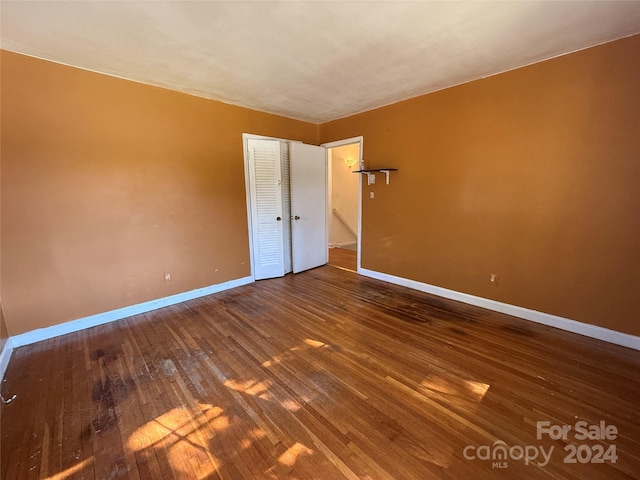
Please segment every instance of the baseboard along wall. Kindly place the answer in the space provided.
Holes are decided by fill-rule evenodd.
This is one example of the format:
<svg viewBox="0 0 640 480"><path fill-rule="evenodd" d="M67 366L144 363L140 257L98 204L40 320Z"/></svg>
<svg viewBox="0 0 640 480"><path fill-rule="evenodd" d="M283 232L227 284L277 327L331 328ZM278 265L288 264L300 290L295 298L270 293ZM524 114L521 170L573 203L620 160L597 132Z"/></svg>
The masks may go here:
<svg viewBox="0 0 640 480"><path fill-rule="evenodd" d="M0 355L0 383L3 380L13 349L66 334L129 317L204 296L220 292L251 283L255 280L252 276L245 277L189 291L134 305L82 318L49 327L38 329L9 337Z"/></svg>
<svg viewBox="0 0 640 480"><path fill-rule="evenodd" d="M467 294L400 277L359 267L358 274L427 293L473 305L586 336L640 351L640 337L517 306ZM0 383L4 377L13 349L55 337L161 308L248 284L254 281L252 276L246 277L130 306L90 316L61 324L24 333L9 338L0 354Z"/></svg>
<svg viewBox="0 0 640 480"><path fill-rule="evenodd" d="M251 283L255 280L251 275L243 278L233 280L150 301L90 316L56 325L27 332L11 337L14 348L34 343L62 335L129 317L204 296L216 293Z"/></svg>
<svg viewBox="0 0 640 480"><path fill-rule="evenodd" d="M13 349L13 343L11 337L6 340L4 347L0 353L0 386L1 388L1 383L4 377Z"/></svg>
<svg viewBox="0 0 640 480"><path fill-rule="evenodd" d="M424 283L371 270L360 268L357 272L362 275L449 299L454 300L539 323L633 349L640 350L640 337L581 322L517 306L467 294Z"/></svg>

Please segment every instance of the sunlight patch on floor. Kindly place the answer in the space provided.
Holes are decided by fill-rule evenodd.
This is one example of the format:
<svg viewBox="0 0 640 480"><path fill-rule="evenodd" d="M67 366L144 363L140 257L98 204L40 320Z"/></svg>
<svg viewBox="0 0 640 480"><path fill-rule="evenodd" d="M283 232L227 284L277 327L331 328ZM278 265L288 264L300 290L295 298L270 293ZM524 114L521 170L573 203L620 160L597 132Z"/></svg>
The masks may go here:
<svg viewBox="0 0 640 480"><path fill-rule="evenodd" d="M485 383L468 380L462 380L454 382L448 379L436 376L430 376L421 381L420 385L425 390L452 396L456 396L466 398L470 398L476 401L480 402L490 387L490 385Z"/></svg>
<svg viewBox="0 0 640 480"><path fill-rule="evenodd" d="M468 380L464 382L468 385L467 386L470 393L475 396L477 401L480 402L489 389L491 385L485 383Z"/></svg>
<svg viewBox="0 0 640 480"><path fill-rule="evenodd" d="M167 412L146 423L134 431L129 438L128 446L133 452L138 452L148 448L157 448L167 451L172 468L187 475L191 472L195 472L198 478L205 478L219 468L220 462L211 452L207 444L209 439L207 435L201 435L200 429L216 432L227 429L229 425L228 419L221 408L206 404L198 404L196 408L178 407Z"/></svg>
<svg viewBox="0 0 640 480"><path fill-rule="evenodd" d="M433 374L424 378L419 384L408 381L407 384L391 378L386 377L402 391L418 398L427 406L434 409L434 413L448 417L448 421L457 424L456 430L464 431L470 429L486 436L490 435L481 428L477 428L471 420L482 407L481 403L491 384L456 377L452 380ZM451 445L436 445L424 449L429 461L443 468L448 468L456 457Z"/></svg>
<svg viewBox="0 0 640 480"><path fill-rule="evenodd" d="M226 428L228 424L226 417L222 415L223 411L221 408L203 404L199 404L200 412L193 412L185 407L177 407L152 420L135 430L129 439L129 447L136 451L153 445L164 440L168 437L175 437L176 439L187 438L194 430L194 425L216 425L216 419L218 422L216 430L220 430Z"/></svg>
<svg viewBox="0 0 640 480"><path fill-rule="evenodd" d="M308 339L303 340L302 344L291 347L289 350L269 360L267 360L261 364L264 367L270 367L280 363L291 356L291 352L296 352L305 350L309 347L316 348L322 348L320 347L328 348L328 345L320 341L306 338Z"/></svg>
<svg viewBox="0 0 640 480"><path fill-rule="evenodd" d="M45 478L44 480L64 480L73 477L84 469L92 464L94 460L94 457L91 457L84 460L65 470L51 476Z"/></svg>
<svg viewBox="0 0 640 480"><path fill-rule="evenodd" d="M283 399L285 400L281 401L282 404L288 411L293 412L297 412L301 407L299 403L291 399Z"/></svg>
<svg viewBox="0 0 640 480"><path fill-rule="evenodd" d="M309 455L313 454L313 450L309 449L304 445L298 442L297 442L288 449L279 457L278 461L283 464L287 466L294 466L300 455Z"/></svg>
<svg viewBox="0 0 640 480"><path fill-rule="evenodd" d="M271 387L272 383L271 381L261 381L251 380L243 382L239 382L228 378L223 384L227 387L239 392L241 392L258 397L265 400L272 400L273 396L268 391L269 387Z"/></svg>

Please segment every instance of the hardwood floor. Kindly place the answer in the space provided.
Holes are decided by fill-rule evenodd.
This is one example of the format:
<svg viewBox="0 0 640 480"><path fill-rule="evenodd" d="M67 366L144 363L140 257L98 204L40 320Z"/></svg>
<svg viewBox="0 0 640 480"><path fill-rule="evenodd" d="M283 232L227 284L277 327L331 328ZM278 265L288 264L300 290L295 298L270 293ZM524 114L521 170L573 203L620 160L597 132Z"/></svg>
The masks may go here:
<svg viewBox="0 0 640 480"><path fill-rule="evenodd" d="M357 253L355 250L351 250L342 248L330 248L329 251L329 265L334 266L355 272L357 271Z"/></svg>
<svg viewBox="0 0 640 480"><path fill-rule="evenodd" d="M222 478L227 479L395 479L528 478L609 479L638 478L640 467L640 357L635 351L362 277L330 265L300 274L261 282L17 349L12 358L1 389L5 397L17 393L17 400L1 409L1 479L122 479ZM584 440L575 439L577 421L616 426L616 439ZM571 427L567 440L535 437L538 420ZM605 455L603 463L564 463L568 445L578 446L576 459L603 459L596 445L615 446L617 461ZM500 450L500 440L506 444L506 460L484 460ZM553 451L545 465L540 448Z"/></svg>

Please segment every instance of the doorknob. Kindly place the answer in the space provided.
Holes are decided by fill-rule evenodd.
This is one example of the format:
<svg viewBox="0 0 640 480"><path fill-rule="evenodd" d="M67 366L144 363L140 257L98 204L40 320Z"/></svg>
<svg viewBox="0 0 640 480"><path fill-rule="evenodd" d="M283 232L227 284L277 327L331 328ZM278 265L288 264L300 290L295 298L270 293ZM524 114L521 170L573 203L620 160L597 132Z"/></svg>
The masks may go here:
<svg viewBox="0 0 640 480"><path fill-rule="evenodd" d="M300 217L296 215L295 217L294 215L294 219L296 220L299 220L300 218Z"/></svg>
<svg viewBox="0 0 640 480"><path fill-rule="evenodd" d="M281 217L279 215L276 219L277 221L281 221Z"/></svg>

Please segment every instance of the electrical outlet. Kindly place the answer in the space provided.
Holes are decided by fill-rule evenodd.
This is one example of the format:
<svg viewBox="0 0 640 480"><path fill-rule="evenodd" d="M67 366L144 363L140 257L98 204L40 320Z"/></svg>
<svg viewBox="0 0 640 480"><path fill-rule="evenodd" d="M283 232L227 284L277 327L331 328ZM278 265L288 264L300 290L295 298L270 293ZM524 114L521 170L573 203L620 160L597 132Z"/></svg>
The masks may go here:
<svg viewBox="0 0 640 480"><path fill-rule="evenodd" d="M171 274L168 272L166 272L162 275L164 275L164 282L170 282L171 280Z"/></svg>
<svg viewBox="0 0 640 480"><path fill-rule="evenodd" d="M490 274L490 284L495 287L497 287L498 286L499 276L496 274Z"/></svg>

